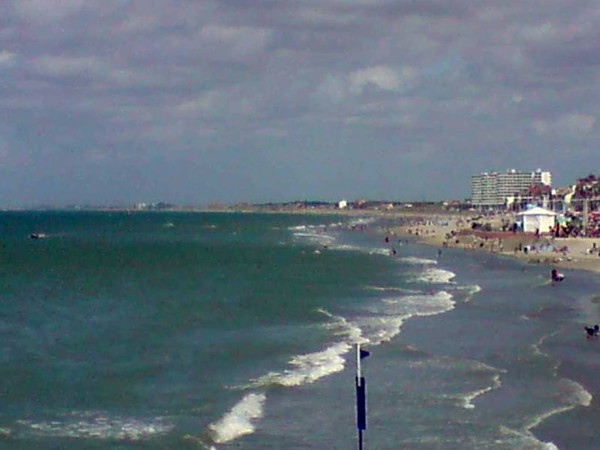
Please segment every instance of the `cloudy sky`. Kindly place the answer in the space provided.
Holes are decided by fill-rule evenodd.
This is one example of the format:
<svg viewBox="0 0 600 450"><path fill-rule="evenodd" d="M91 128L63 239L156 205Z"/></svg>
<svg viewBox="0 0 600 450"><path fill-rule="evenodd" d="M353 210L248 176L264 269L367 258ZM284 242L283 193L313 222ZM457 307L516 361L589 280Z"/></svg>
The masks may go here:
<svg viewBox="0 0 600 450"><path fill-rule="evenodd" d="M408 200L467 198L470 194L470 176L485 170L552 170L554 185L567 185L578 177L600 171L600 3L596 0L99 0L0 0L0 207L82 203L107 205L157 201L200 205L212 202L367 199Z"/></svg>

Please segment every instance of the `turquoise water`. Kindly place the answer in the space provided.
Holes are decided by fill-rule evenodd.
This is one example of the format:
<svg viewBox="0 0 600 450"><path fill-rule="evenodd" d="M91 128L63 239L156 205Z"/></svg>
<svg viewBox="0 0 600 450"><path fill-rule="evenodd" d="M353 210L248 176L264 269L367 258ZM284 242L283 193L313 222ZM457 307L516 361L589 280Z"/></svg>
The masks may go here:
<svg viewBox="0 0 600 450"><path fill-rule="evenodd" d="M315 348L328 338L328 329L319 327L330 319L323 311L337 302L355 302L360 295L358 289L386 269L377 259L357 252L313 252L323 245L296 238L290 228L316 224L322 219L279 216L220 214L32 213L5 213L2 218L2 299L1 335L2 420L16 437L37 440L72 438L71 447L89 438L146 440L184 433L197 434L219 414L219 407L240 394L233 388L285 365L289 357ZM29 239L33 232L45 234L44 239Z"/></svg>
<svg viewBox="0 0 600 450"><path fill-rule="evenodd" d="M558 357L544 351L543 344L568 331L556 317L576 323L583 317L574 305L598 284L581 276L578 290L560 291L545 284L542 269L486 255L475 256L448 250L437 261L437 250L393 239L387 244L377 232L380 225L365 218L269 214L16 212L0 214L1 263L0 268L0 449L233 448L353 448L355 441L352 346L359 341L373 353L365 362L369 391L369 445L379 449L414 448L555 448L533 436L534 426L559 412L589 405L592 394L575 381L558 375ZM44 233L42 239L30 239L31 233Z"/></svg>

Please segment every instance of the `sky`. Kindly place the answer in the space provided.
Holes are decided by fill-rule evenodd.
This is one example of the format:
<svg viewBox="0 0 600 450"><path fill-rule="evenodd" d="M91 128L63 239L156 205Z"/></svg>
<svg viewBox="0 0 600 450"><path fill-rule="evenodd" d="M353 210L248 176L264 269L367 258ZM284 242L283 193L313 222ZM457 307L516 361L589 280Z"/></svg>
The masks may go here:
<svg viewBox="0 0 600 450"><path fill-rule="evenodd" d="M0 207L88 205L127 205L139 202L166 202L182 205L220 203L358 199L405 201L464 199L470 196L470 176L486 171L551 170L554 186L565 186L586 175L600 172L600 3L596 0L218 0L0 0Z"/></svg>

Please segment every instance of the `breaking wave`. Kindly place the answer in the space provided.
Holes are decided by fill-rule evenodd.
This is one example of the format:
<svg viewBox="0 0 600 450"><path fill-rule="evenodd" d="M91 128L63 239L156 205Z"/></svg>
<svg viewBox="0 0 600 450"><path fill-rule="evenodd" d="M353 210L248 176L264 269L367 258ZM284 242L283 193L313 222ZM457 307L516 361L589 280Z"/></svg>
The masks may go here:
<svg viewBox="0 0 600 450"><path fill-rule="evenodd" d="M244 397L228 412L219 420L209 426L209 433L214 443L220 444L232 441L244 435L250 434L254 432L255 428L254 422L262 417L266 397L264 393L250 393Z"/></svg>

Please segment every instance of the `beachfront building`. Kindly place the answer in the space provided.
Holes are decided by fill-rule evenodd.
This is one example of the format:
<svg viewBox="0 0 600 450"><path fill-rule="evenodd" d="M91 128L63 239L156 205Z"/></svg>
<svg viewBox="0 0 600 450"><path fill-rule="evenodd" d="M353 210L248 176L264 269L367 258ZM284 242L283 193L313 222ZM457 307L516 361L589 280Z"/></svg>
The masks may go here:
<svg viewBox="0 0 600 450"><path fill-rule="evenodd" d="M472 176L471 181L471 204L476 207L494 209L501 208L505 208L510 199L513 199L518 196L523 192L527 191L533 186L551 186L551 173L540 169L533 172L523 172L512 169L505 172L487 172Z"/></svg>
<svg viewBox="0 0 600 450"><path fill-rule="evenodd" d="M549 233L554 227L556 223L556 218L557 214L552 211L539 207L535 207L517 214L517 222L520 226L523 232L542 233Z"/></svg>

